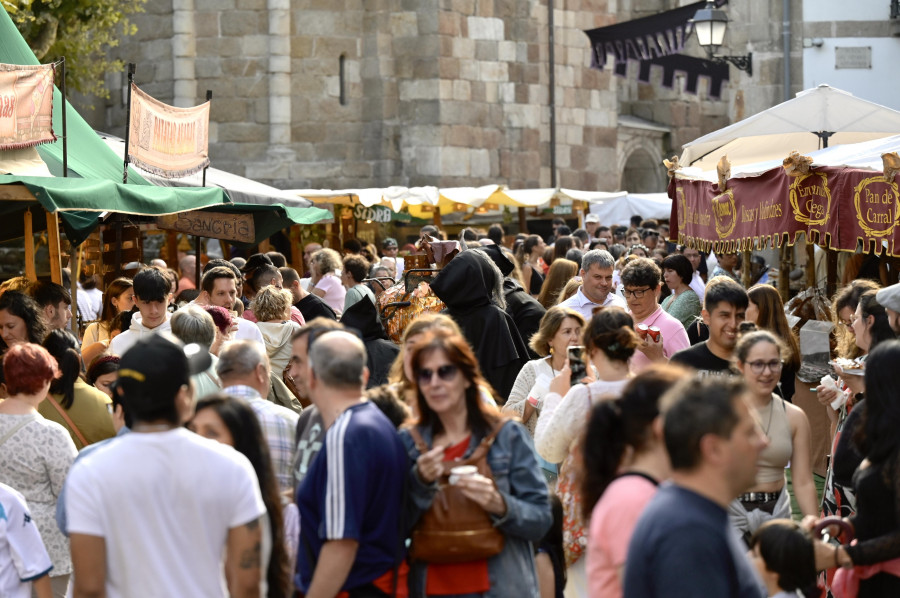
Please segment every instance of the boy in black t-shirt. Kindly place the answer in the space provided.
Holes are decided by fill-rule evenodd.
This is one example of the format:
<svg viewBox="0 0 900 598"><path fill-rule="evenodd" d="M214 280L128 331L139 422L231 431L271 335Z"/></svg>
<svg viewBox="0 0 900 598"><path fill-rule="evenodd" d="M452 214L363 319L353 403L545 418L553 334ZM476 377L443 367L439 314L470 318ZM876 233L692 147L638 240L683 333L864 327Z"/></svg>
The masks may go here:
<svg viewBox="0 0 900 598"><path fill-rule="evenodd" d="M724 276L719 276L711 279L706 286L703 309L701 315L709 330L709 339L677 353L671 358L671 362L687 366L696 370L702 375L729 375L732 355L737 339L739 326L744 320L749 301L746 291L736 282Z"/></svg>

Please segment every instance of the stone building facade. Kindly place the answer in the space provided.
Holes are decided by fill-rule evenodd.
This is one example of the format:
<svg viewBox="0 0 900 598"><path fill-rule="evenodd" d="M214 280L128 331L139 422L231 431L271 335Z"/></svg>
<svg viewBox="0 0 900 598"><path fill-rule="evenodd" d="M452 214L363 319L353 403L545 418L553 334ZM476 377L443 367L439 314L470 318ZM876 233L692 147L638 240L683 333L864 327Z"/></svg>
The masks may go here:
<svg viewBox="0 0 900 598"><path fill-rule="evenodd" d="M681 77L670 90L662 87L660 71L652 69L649 83L637 82L635 63L623 79L606 70L592 70L586 30L653 14L691 3L687 0L553 0L555 149L551 142L549 12L547 0L153 0L135 20L139 32L115 49L116 57L137 63L136 83L152 95L177 107L201 103L208 88L212 93L211 159L214 166L284 188L327 188L403 186L475 186L498 183L520 188L559 186L587 190L663 191L667 180L660 159L679 152L683 143L783 101L804 87L804 36L887 33L889 27L870 23L853 25L829 15L825 24L806 22L821 5L841 6L837 0L731 0L725 7L731 20L722 53L753 54L753 76L732 68L720 98L711 98L703 82L697 94L685 93ZM83 112L96 128L120 135L124 132L124 75L107 77L113 101ZM685 53L704 55L692 39ZM793 76L785 87L784 68L787 60Z"/></svg>

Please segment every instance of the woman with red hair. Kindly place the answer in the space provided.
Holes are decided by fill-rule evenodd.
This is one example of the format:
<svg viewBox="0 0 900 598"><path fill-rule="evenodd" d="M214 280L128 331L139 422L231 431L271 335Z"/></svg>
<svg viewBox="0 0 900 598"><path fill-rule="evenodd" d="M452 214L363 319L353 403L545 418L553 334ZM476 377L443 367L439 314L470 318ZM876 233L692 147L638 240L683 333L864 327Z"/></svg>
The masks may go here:
<svg viewBox="0 0 900 598"><path fill-rule="evenodd" d="M19 343L10 347L3 358L3 371L9 396L0 403L0 481L14 488L25 497L53 564L50 574L54 596L64 596L72 569L68 541L58 528L55 517L57 499L68 471L77 453L75 446L68 432L59 424L43 418L37 411L38 405L47 397L51 382L60 376L56 361L44 347L31 343Z"/></svg>

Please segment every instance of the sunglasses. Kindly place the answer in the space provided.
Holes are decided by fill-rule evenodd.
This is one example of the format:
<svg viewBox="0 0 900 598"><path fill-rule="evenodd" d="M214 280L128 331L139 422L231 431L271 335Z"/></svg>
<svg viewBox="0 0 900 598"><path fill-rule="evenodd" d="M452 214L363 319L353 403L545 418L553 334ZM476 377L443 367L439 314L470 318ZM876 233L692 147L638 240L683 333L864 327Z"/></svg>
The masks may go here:
<svg viewBox="0 0 900 598"><path fill-rule="evenodd" d="M446 364L439 367L435 370L424 368L418 371L418 380L420 385L430 384L433 380L434 373L436 373L439 379L447 382L453 380L456 376L459 370L458 366L451 364Z"/></svg>

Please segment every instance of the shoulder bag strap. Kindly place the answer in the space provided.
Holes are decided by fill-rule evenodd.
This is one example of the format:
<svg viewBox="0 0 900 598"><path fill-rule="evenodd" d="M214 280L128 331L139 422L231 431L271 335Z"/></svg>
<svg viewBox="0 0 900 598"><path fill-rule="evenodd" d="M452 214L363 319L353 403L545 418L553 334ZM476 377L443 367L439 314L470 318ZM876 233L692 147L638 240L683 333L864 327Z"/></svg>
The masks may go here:
<svg viewBox="0 0 900 598"><path fill-rule="evenodd" d="M486 455L503 426L508 420L502 419L496 423L494 427L488 435L484 437L475 450L465 461L466 463L470 463L480 459L485 455Z"/></svg>
<svg viewBox="0 0 900 598"><path fill-rule="evenodd" d="M22 428L29 423L35 420L36 418L32 416L32 417L24 420L20 422L12 428L5 434L0 438L0 446L2 446L5 442L11 438Z"/></svg>
<svg viewBox="0 0 900 598"><path fill-rule="evenodd" d="M421 435L416 426L411 426L413 427L408 428L409 432L415 443L416 448L420 453L424 453L430 450L428 446L424 441Z"/></svg>
<svg viewBox="0 0 900 598"><path fill-rule="evenodd" d="M46 398L58 412L67 424L72 432L78 439L84 447L88 446L89 444L85 437L71 419L66 411L49 393Z"/></svg>

